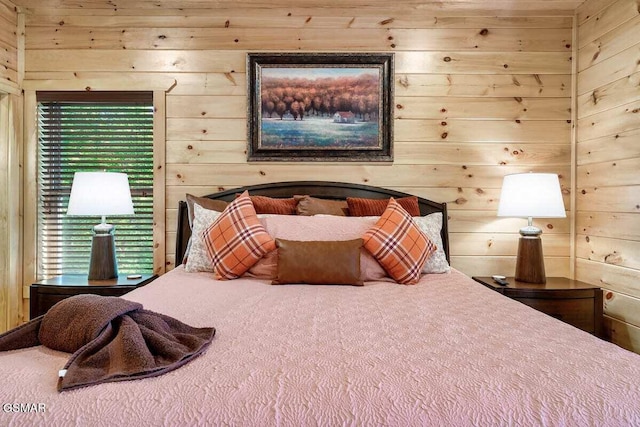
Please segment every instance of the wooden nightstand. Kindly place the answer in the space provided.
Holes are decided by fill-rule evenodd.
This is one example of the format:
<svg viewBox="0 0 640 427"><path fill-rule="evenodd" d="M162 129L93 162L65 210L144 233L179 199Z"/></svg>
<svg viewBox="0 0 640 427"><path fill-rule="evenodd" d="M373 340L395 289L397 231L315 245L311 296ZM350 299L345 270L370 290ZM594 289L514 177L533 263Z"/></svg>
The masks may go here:
<svg viewBox="0 0 640 427"><path fill-rule="evenodd" d="M105 296L120 296L138 287L146 285L159 276L148 274L143 274L140 278L134 279L127 279L127 274L122 274L117 279L89 281L87 275L75 274L67 274L46 279L33 283L30 287L30 318L32 319L46 313L54 304L66 298L80 294L95 294Z"/></svg>
<svg viewBox="0 0 640 427"><path fill-rule="evenodd" d="M574 326L602 338L603 306L603 292L599 287L575 280L558 277L547 277L547 284L534 284L516 281L513 277L507 277L508 286L497 285L491 277L473 277L474 280L508 297L519 301L529 306Z"/></svg>

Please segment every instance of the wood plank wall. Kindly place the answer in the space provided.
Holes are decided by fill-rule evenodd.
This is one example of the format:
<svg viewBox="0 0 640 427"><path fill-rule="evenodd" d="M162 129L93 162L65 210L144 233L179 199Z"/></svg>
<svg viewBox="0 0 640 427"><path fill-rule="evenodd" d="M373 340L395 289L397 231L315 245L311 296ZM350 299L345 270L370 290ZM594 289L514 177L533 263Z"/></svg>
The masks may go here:
<svg viewBox="0 0 640 427"><path fill-rule="evenodd" d="M18 15L16 7L9 0L0 0L0 90L7 91L8 87L18 88L18 39L17 35L18 21Z"/></svg>
<svg viewBox="0 0 640 427"><path fill-rule="evenodd" d="M20 91L19 55L20 41L18 28L20 20L15 6L7 0L0 0L0 332L18 325L22 319L21 267L22 263L21 250L22 233L21 218L21 193L19 189L22 182L21 174L22 152L21 148L22 128L22 98Z"/></svg>
<svg viewBox="0 0 640 427"><path fill-rule="evenodd" d="M242 185L291 180L331 180L363 183L397 189L449 204L451 220L452 265L469 274L514 274L518 231L524 220L496 219L497 200L504 174L531 171L559 173L569 209L571 154L571 87L572 17L526 16L497 17L474 14L432 12L389 4L389 8L291 8L178 10L158 9L52 9L33 7L26 8L26 84L54 89L59 83L77 79L121 83L124 89L134 79L175 78L177 84L166 96L166 227L168 268L172 267L177 203L188 192L200 195ZM246 98L245 59L249 51L395 51L395 162L391 165L340 163L246 163ZM541 222L548 275L569 275L570 218Z"/></svg>
<svg viewBox="0 0 640 427"><path fill-rule="evenodd" d="M576 274L579 279L605 287L606 331L612 341L640 353L640 25L640 0L622 0L610 1L588 0L578 10L578 15L577 140Z"/></svg>

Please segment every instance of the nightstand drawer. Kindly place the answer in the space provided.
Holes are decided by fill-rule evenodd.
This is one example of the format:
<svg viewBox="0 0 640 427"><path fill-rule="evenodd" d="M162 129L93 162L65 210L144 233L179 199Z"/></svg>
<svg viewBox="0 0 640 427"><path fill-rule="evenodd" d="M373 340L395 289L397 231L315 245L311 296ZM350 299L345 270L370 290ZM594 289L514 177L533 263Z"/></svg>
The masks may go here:
<svg viewBox="0 0 640 427"><path fill-rule="evenodd" d="M104 296L112 296L119 297L139 287L147 284L155 279L158 275L144 274L135 279L129 279L125 276L113 279L100 281L91 281L87 279L86 275L70 275L57 276L49 279L45 279L31 285L30 290L30 318L32 319L44 314L54 305L58 302L75 295L84 294L94 294Z"/></svg>
<svg viewBox="0 0 640 427"><path fill-rule="evenodd" d="M78 289L75 288L67 292L63 289L40 287L31 287L30 292L30 317L32 319L45 313L55 304L69 297L79 294ZM128 286L126 287L98 288L88 288L82 289L82 294L94 294L104 296L121 296L137 287L133 286Z"/></svg>
<svg viewBox="0 0 640 427"><path fill-rule="evenodd" d="M54 305L58 302L63 300L72 295L48 294L38 294L36 290L34 293L34 288L31 288L30 293L30 318L32 319L41 315L45 313Z"/></svg>
<svg viewBox="0 0 640 427"><path fill-rule="evenodd" d="M542 312L588 332L595 333L594 303L594 298L562 299L551 299L525 298L513 297L512 299L519 301L533 308Z"/></svg>

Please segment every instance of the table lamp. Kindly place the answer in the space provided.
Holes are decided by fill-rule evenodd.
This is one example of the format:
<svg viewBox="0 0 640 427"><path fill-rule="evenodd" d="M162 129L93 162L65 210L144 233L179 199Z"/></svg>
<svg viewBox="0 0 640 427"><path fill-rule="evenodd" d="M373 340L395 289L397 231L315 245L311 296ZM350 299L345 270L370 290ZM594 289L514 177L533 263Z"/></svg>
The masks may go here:
<svg viewBox="0 0 640 427"><path fill-rule="evenodd" d="M517 257L515 279L522 282L542 284L546 283L542 246L540 237L542 230L532 224L532 218L562 218L566 216L558 175L550 173L522 173L508 175L504 177L498 210L498 217L521 217L528 218L528 225L520 229L520 236Z"/></svg>
<svg viewBox="0 0 640 427"><path fill-rule="evenodd" d="M93 233L88 280L105 280L118 277L117 262L115 251L115 227L111 224L106 223L105 216L110 215L133 215L134 211L127 175L123 173L107 172L75 172L73 180L67 214L73 216L101 216L101 223L93 227Z"/></svg>

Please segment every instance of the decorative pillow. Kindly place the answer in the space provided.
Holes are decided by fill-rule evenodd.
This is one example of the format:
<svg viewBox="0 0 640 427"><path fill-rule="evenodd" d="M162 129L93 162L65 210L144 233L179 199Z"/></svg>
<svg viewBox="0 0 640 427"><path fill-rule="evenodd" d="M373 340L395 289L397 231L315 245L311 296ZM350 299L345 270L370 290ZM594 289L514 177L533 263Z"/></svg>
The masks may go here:
<svg viewBox="0 0 640 427"><path fill-rule="evenodd" d="M413 220L416 225L426 234L429 239L437 248L435 252L428 258L421 272L426 274L431 273L447 273L451 270L444 251L443 246L441 232L443 220L442 213L438 212L421 217L414 217Z"/></svg>
<svg viewBox="0 0 640 427"><path fill-rule="evenodd" d="M341 216L348 216L348 206L346 200L327 200L313 197L306 195L294 196L294 198L297 202L297 206L296 210L298 215L311 216L321 214Z"/></svg>
<svg viewBox="0 0 640 427"><path fill-rule="evenodd" d="M348 211L350 216L381 216L387 207L390 199L378 199L356 198L349 197L346 199L348 206ZM417 196L409 196L408 197L400 198L396 200L411 216L421 216Z"/></svg>
<svg viewBox="0 0 640 427"><path fill-rule="evenodd" d="M228 204L228 202L221 200L216 200L210 199L206 197L200 197L194 196L190 194L186 194L186 199L188 214L189 226L193 229L193 223L195 212L194 207L194 203L206 209L221 212L225 209Z"/></svg>
<svg viewBox="0 0 640 427"><path fill-rule="evenodd" d="M198 197L190 194L186 194L188 218L189 227L193 230L193 225L195 213L194 204L200 205L202 207L213 211L222 212L225 208L228 202L220 200L215 200L204 197ZM193 237L190 237L181 262L186 265L192 244Z"/></svg>
<svg viewBox="0 0 640 427"><path fill-rule="evenodd" d="M214 272L213 265L209 256L208 251L203 239L202 233L213 223L217 220L221 213L213 210L204 209L200 204L194 204L194 218L191 237L188 244L188 256L185 263L185 270L188 272Z"/></svg>
<svg viewBox="0 0 640 427"><path fill-rule="evenodd" d="M419 280L421 271L426 260L436 249L435 245L428 238L414 223L409 213L402 208L400 204L391 198L388 206L374 227L367 231L363 236L365 248L376 258L391 277L399 283L404 284L414 284Z"/></svg>
<svg viewBox="0 0 640 427"><path fill-rule="evenodd" d="M269 234L274 238L298 241L340 241L358 239L369 229L375 225L378 217L365 218L361 217L348 217L324 215L308 216L291 216L276 215L259 219ZM369 252L362 247L360 261L361 280L366 281L391 281L382 267ZM267 254L248 271L247 275L257 278L272 280L277 276L277 250Z"/></svg>
<svg viewBox="0 0 640 427"><path fill-rule="evenodd" d="M249 196L257 214L267 214L290 215L295 215L296 211L297 201L293 198L284 198L286 199L273 198L265 196Z"/></svg>
<svg viewBox="0 0 640 427"><path fill-rule="evenodd" d="M263 256L276 248L275 242L260 223L247 191L230 203L220 217L204 231L203 235L206 246L212 262L217 279L234 279L239 277L252 267Z"/></svg>
<svg viewBox="0 0 640 427"><path fill-rule="evenodd" d="M351 285L363 286L363 282L360 277L360 256L363 240L359 239L344 241L295 241L276 239L278 254L277 277L271 284L289 284L293 283Z"/></svg>

